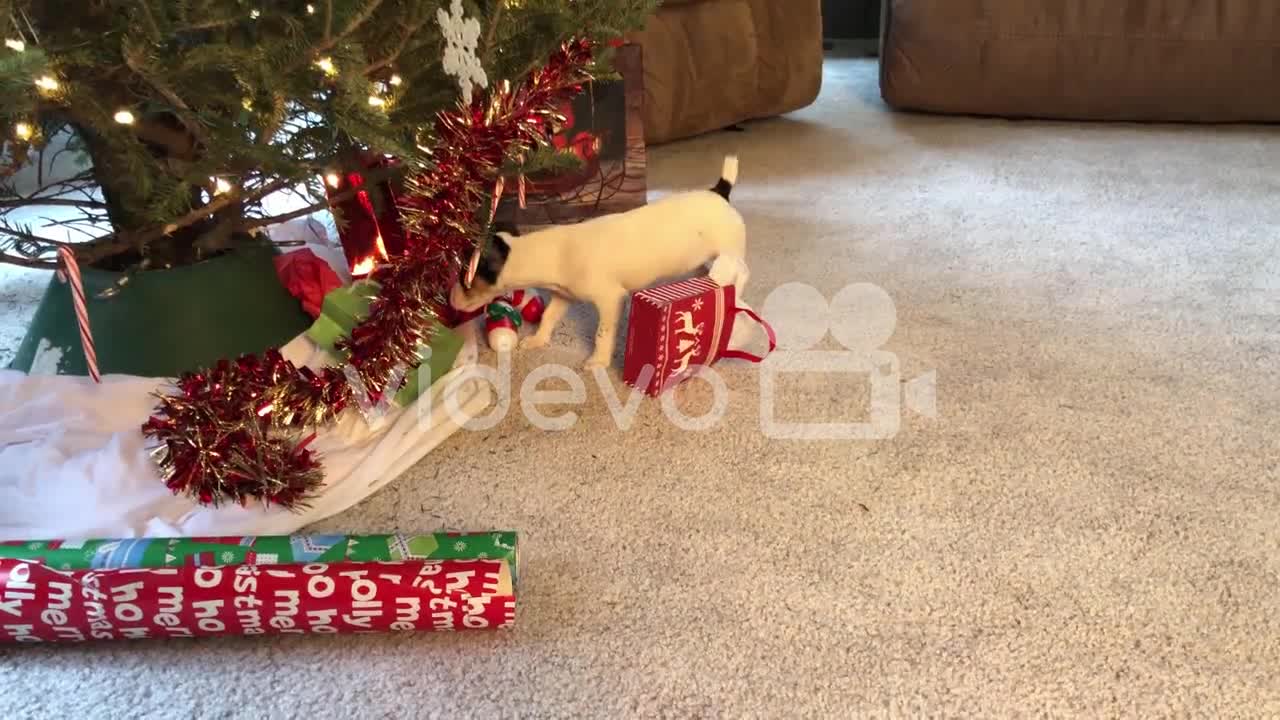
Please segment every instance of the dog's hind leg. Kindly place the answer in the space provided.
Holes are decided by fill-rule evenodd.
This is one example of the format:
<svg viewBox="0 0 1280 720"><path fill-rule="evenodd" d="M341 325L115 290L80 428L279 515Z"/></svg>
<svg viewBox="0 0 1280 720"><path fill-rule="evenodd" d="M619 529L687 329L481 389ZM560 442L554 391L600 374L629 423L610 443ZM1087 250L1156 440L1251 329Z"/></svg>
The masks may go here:
<svg viewBox="0 0 1280 720"><path fill-rule="evenodd" d="M733 213L715 228L716 238L715 244L718 252L708 272L711 279L721 286L734 285L737 296L742 297L750 272L745 260L747 235L745 222L740 215Z"/></svg>
<svg viewBox="0 0 1280 720"><path fill-rule="evenodd" d="M731 255L720 255L711 264L708 275L712 281L722 286L734 285L736 296L742 297L746 284L750 277L750 271L743 258Z"/></svg>
<svg viewBox="0 0 1280 720"><path fill-rule="evenodd" d="M623 305L626 294L624 290L619 288L616 293L609 293L594 300L599 314L599 323L595 338L593 352L584 365L587 369L608 367L611 362Z"/></svg>

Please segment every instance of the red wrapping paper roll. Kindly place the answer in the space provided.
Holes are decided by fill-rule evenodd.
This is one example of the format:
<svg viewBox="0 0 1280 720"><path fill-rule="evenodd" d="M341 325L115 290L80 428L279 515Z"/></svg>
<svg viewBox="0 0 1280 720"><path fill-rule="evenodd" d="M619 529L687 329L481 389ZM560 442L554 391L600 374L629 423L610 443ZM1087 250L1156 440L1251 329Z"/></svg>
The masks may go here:
<svg viewBox="0 0 1280 720"><path fill-rule="evenodd" d="M308 564L200 566L61 570L26 560L0 558L0 639L9 642L45 642L236 635L369 633L510 628L515 619L515 598L510 564L504 560L477 559L317 562Z"/></svg>

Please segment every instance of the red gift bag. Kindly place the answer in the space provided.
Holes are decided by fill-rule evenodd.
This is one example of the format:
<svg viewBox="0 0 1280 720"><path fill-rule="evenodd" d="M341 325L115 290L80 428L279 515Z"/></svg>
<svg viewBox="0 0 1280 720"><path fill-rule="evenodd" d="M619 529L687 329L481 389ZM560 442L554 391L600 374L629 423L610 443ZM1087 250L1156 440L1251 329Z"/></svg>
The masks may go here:
<svg viewBox="0 0 1280 720"><path fill-rule="evenodd" d="M622 380L654 397L692 376L699 368L709 366L723 358L761 362L764 357L728 348L737 314L744 314L761 325L768 335L770 353L776 348L776 337L772 328L755 311L737 306L734 286L720 286L706 276L644 290L633 294Z"/></svg>
<svg viewBox="0 0 1280 720"><path fill-rule="evenodd" d="M403 254L406 247L406 237L398 207L401 189L389 179L375 183L366 183L365 173L396 166L399 161L382 154L365 153L358 159L363 169L327 173L324 182L329 199L354 191L351 197L331 205L332 209L341 215L342 221L339 227L339 235L351 274L356 278L366 277L378 263L392 256Z"/></svg>

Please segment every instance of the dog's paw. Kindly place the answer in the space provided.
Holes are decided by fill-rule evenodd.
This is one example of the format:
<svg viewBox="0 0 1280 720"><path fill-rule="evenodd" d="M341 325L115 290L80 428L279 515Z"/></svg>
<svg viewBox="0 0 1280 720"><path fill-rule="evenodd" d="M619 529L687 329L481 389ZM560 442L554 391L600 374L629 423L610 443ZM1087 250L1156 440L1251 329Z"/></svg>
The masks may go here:
<svg viewBox="0 0 1280 720"><path fill-rule="evenodd" d="M519 346L520 350L534 350L544 348L549 345L549 339L535 335L531 335L521 339Z"/></svg>

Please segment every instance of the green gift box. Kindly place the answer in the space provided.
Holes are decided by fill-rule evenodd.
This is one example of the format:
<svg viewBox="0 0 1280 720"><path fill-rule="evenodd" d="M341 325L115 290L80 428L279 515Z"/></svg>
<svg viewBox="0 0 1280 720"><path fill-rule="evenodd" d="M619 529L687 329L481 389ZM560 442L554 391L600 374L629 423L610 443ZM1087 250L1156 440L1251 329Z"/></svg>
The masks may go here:
<svg viewBox="0 0 1280 720"><path fill-rule="evenodd" d="M370 306L378 294L379 286L371 281L359 281L349 286L336 289L326 295L321 308L321 314L306 333L309 338L339 360L345 360L345 354L336 348L337 341L350 335L353 329L368 316ZM418 369L408 371L404 384L395 399L397 404L403 407L412 403L432 384L452 369L463 344L462 336L436 319L431 334L429 353L420 348L419 356L427 356Z"/></svg>

